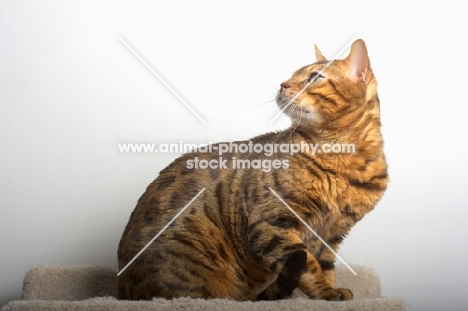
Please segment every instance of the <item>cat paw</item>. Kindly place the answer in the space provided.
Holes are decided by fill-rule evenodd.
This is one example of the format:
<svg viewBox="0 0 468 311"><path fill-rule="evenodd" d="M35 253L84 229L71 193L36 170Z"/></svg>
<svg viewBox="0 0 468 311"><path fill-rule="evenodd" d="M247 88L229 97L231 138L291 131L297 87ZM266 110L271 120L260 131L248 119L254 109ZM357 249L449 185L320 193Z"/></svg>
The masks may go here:
<svg viewBox="0 0 468 311"><path fill-rule="evenodd" d="M353 297L354 296L351 290L342 288L338 288L332 290L327 300L338 301L340 301L351 300Z"/></svg>

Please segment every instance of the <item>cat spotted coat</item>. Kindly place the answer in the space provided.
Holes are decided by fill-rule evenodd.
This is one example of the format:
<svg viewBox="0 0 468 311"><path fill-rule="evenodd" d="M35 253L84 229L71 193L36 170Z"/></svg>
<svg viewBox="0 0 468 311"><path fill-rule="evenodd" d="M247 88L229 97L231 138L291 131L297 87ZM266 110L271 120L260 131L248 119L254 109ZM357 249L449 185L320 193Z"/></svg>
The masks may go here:
<svg viewBox="0 0 468 311"><path fill-rule="evenodd" d="M186 165L196 157L200 160L219 159L217 151L188 153L180 157L163 170L140 198L122 235L118 250L119 271L123 269L178 212L204 188L203 192L188 207L136 260L123 271L118 280L118 299L151 299L155 297L172 298L186 296L196 298L228 298L238 300L272 300L290 297L294 289L298 288L311 299L352 300L353 294L349 289L335 288L334 275L335 255L285 205L273 192L281 198L335 251L353 226L376 206L387 186L388 176L380 127L380 105L377 93L377 82L371 69L365 42L357 39L346 58L329 62L316 47L317 62L301 68L280 85L276 100L277 104L292 120L291 127L280 132L261 135L249 140L254 144L286 143L291 144L311 143L321 145L354 144L354 153L312 152L283 153L278 151L269 156L256 153L234 152L223 154L223 158L250 160L267 159L284 164L267 172L261 169L235 168L197 169Z"/></svg>

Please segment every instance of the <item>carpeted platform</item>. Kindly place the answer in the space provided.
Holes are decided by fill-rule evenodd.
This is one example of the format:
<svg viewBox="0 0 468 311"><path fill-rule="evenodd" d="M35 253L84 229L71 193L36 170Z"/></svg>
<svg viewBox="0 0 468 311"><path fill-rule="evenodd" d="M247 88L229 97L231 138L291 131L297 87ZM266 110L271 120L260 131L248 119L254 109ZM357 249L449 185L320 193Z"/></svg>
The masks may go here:
<svg viewBox="0 0 468 311"><path fill-rule="evenodd" d="M380 287L378 275L370 268L359 266L352 266L358 275L356 277L345 266L338 266L336 270L336 279L337 287L344 287L352 289L355 296L354 300L343 302L331 302L304 298L302 293L297 292L293 298L287 300L254 302L241 302L224 299L212 299L208 300L184 298L170 300L160 299L155 299L151 301L121 301L116 299L117 283L117 268L113 266L40 266L31 269L25 277L23 287L23 300L10 302L5 306L0 311L52 310L152 310L218 310L225 311L244 310L271 311L308 310L333 311L350 310L378 310L387 311L408 310L405 301L399 298L381 297Z"/></svg>

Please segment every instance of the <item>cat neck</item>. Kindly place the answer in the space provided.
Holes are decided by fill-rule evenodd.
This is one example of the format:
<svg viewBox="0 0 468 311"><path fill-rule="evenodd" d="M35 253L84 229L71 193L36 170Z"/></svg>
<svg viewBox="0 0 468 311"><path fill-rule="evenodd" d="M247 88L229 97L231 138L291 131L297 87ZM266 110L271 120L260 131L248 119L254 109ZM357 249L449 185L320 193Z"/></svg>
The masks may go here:
<svg viewBox="0 0 468 311"><path fill-rule="evenodd" d="M289 130L293 139L304 139L310 142L335 144L333 143L352 143L356 144L364 142L371 143L377 147L382 144L383 140L380 130L381 125L380 118L380 105L377 95L374 98L368 101L358 109L348 116L346 120L330 121L321 126L307 126L293 122Z"/></svg>
<svg viewBox="0 0 468 311"><path fill-rule="evenodd" d="M380 119L380 115L378 111L375 113L368 113L364 114L357 120L351 126L320 129L301 126L292 126L288 130L291 134L291 142L295 144L300 144L304 142L309 144L313 144L319 148L327 147L330 150L333 146L338 145L335 150L346 148L347 153L340 152L336 153L333 152L321 153L323 157L331 158L340 157L355 158L359 157L365 159L384 158L383 153L383 140L380 129L381 124ZM320 156L320 154L315 154L315 156Z"/></svg>

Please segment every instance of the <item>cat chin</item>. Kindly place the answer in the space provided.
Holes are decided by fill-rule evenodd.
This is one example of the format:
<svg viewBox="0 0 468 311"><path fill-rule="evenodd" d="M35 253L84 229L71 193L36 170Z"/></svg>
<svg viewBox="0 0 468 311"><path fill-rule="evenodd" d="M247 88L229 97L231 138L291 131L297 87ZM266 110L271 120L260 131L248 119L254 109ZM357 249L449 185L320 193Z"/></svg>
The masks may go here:
<svg viewBox="0 0 468 311"><path fill-rule="evenodd" d="M314 126L320 123L321 119L317 113L312 111L307 111L309 112L300 112L291 117L291 119L294 123L298 123L304 126Z"/></svg>
<svg viewBox="0 0 468 311"><path fill-rule="evenodd" d="M292 122L291 126L294 127L300 126L303 128L308 129L317 128L318 125L319 127L319 123L317 121L310 119L303 119L305 118L299 119L294 119L292 118L291 120Z"/></svg>

